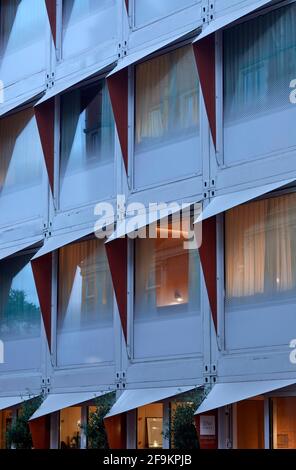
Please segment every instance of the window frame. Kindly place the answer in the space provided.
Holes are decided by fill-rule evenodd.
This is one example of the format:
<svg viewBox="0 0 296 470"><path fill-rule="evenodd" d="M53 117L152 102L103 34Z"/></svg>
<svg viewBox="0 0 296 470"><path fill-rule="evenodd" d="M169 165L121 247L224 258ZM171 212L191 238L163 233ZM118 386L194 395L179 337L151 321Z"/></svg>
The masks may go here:
<svg viewBox="0 0 296 470"><path fill-rule="evenodd" d="M134 339L135 331L134 320L135 322L135 284L134 282L136 274L135 259L135 246L137 239L128 239L128 298L127 321L128 326L127 331L127 349L131 365L136 364L154 362L159 360L164 361L177 359L184 360L192 358L196 359L206 355L205 346L205 330L204 326L205 322L205 313L207 309L205 303L205 293L206 295L201 263L200 264L200 308L199 313L200 317L201 339L200 351L189 353L166 355L161 355L157 354L152 357L143 357L139 358L135 357Z"/></svg>
<svg viewBox="0 0 296 470"><path fill-rule="evenodd" d="M111 110L114 122L114 148L112 164L113 164L113 186L112 193L107 195L90 200L85 202L81 202L77 205L62 208L60 202L61 154L61 127L62 123L61 104L61 97L72 91L79 89L79 90L90 85L95 84L106 79L106 70L105 73L99 73L94 77L83 81L69 88L55 97L55 120L54 143L54 185L53 196L55 212L56 215L75 211L75 209L82 209L90 206L92 207L99 202L112 200L115 197L117 176L118 171L117 164L117 138L116 123L113 114L111 103L110 101Z"/></svg>
<svg viewBox="0 0 296 470"><path fill-rule="evenodd" d="M170 178L165 178L159 182L148 183L143 186L136 186L135 181L135 177L136 173L135 168L136 160L137 156L135 152L135 137L136 115L136 91L135 87L136 81L136 66L153 59L177 50L185 46L189 45L192 49L193 60L195 60L192 42L196 35L193 33L184 39L179 41L160 50L141 60L135 65L129 66L128 89L128 156L128 178L131 194L136 194L145 191L160 187L165 186L171 183L177 183L181 181L185 181L197 177L201 177L203 174L203 151L202 153L204 135L203 122L203 99L200 81L198 76L198 72L196 67L196 75L199 86L199 136L200 140L199 145L199 155L200 169L189 173L180 177Z"/></svg>
<svg viewBox="0 0 296 470"><path fill-rule="evenodd" d="M58 325L58 307L59 285L59 250L55 250L53 253L52 266L52 304L51 327L51 342L52 348L51 359L54 370L59 371L64 370L87 369L97 368L109 366L113 366L116 362L116 355L117 341L115 333L116 331L116 321L115 317L117 308L114 290L112 285L113 294L112 303L113 301L112 312L112 325L114 337L113 346L113 360L104 360L99 362L89 363L76 363L65 365L58 364L57 338L58 332L57 323ZM79 240L77 240L68 245L68 246L83 242L87 242L91 240L97 240L92 234ZM101 239L100 243L104 243ZM59 248L63 249L64 247Z"/></svg>

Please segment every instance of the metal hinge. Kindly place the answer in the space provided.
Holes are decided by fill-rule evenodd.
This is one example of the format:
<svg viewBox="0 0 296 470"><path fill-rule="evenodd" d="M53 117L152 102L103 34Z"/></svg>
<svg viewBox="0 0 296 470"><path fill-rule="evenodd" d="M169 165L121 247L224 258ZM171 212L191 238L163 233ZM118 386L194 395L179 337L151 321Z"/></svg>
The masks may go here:
<svg viewBox="0 0 296 470"><path fill-rule="evenodd" d="M41 383L42 395L48 395L46 394L50 393L51 381L49 377L42 377Z"/></svg>
<svg viewBox="0 0 296 470"><path fill-rule="evenodd" d="M203 373L205 385L212 385L216 383L217 379L217 367L216 363L211 363L213 364L205 364L204 367L204 373Z"/></svg>
<svg viewBox="0 0 296 470"><path fill-rule="evenodd" d="M209 24L214 18L215 5L214 0L204 0L202 1L201 10L201 16L203 25Z"/></svg>
<svg viewBox="0 0 296 470"><path fill-rule="evenodd" d="M124 371L120 371L116 372L116 380L115 378L116 388L119 389L125 389L126 387L126 372Z"/></svg>
<svg viewBox="0 0 296 470"><path fill-rule="evenodd" d="M118 43L117 50L118 55L118 59L123 58L127 55L127 41L125 40L123 41Z"/></svg>
<svg viewBox="0 0 296 470"><path fill-rule="evenodd" d="M53 87L54 86L55 78L55 72L48 72L46 73L46 77L45 84L47 89L49 89Z"/></svg>
<svg viewBox="0 0 296 470"><path fill-rule="evenodd" d="M210 180L204 180L203 183L203 199L209 199L215 196L216 186L215 188L216 184L215 178L211 178Z"/></svg>

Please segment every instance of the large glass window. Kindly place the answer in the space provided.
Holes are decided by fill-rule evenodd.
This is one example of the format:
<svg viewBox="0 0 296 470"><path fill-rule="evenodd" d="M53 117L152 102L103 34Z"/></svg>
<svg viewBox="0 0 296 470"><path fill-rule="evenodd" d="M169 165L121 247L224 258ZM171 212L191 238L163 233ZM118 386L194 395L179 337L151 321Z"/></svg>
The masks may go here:
<svg viewBox="0 0 296 470"><path fill-rule="evenodd" d="M0 165L0 203L1 225L7 224L42 215L43 203L42 193L43 157L42 150L37 127L34 112L31 108L0 120L0 150L1 154Z"/></svg>
<svg viewBox="0 0 296 470"><path fill-rule="evenodd" d="M41 71L45 66L45 36L47 16L46 11L45 2L38 0L1 0L0 5L0 66L1 78L4 83L15 81L20 77L24 77L31 73ZM22 66L18 66L21 62Z"/></svg>
<svg viewBox="0 0 296 470"><path fill-rule="evenodd" d="M135 75L135 90L136 94L135 113L135 160L134 164L135 176L135 187L139 187L166 181L195 173L201 168L201 160L199 152L199 86L196 66L191 46L186 46L137 65Z"/></svg>
<svg viewBox="0 0 296 470"><path fill-rule="evenodd" d="M278 449L296 449L296 397L278 397L272 399L272 419L272 428L273 448Z"/></svg>
<svg viewBox="0 0 296 470"><path fill-rule="evenodd" d="M295 119L296 107L289 102L290 81L296 78L296 5L293 4L280 8L226 30L224 34L224 131L225 159L226 163L252 158L261 157L277 150L290 147L296 144L293 123ZM277 126L280 121L282 126Z"/></svg>
<svg viewBox="0 0 296 470"><path fill-rule="evenodd" d="M115 40L117 28L117 24L115 19L117 14L116 5L116 0L63 0L62 31L63 46L62 44L63 57L67 58L75 54L78 54L91 47L97 47L101 44L110 42L111 40Z"/></svg>
<svg viewBox="0 0 296 470"><path fill-rule="evenodd" d="M12 423L13 415L13 413L11 409L5 409L7 410L0 411L0 449L4 449L8 448L8 444L6 436L6 434L10 427Z"/></svg>
<svg viewBox="0 0 296 470"><path fill-rule="evenodd" d="M195 0L138 0L134 0L134 4L135 24L140 25L150 22L156 19L160 19L176 11L180 10L198 2Z"/></svg>
<svg viewBox="0 0 296 470"><path fill-rule="evenodd" d="M57 349L58 365L69 365L85 363L98 363L104 361L111 361L113 357L113 345L114 341L113 324L113 295L112 282L103 242L95 239L69 245L59 250L58 302Z"/></svg>
<svg viewBox="0 0 296 470"><path fill-rule="evenodd" d="M158 448L162 448L163 442L163 404L161 403L148 404L150 405L143 406L137 409L137 449Z"/></svg>
<svg viewBox="0 0 296 470"><path fill-rule="evenodd" d="M76 449L80 448L81 444L81 407L77 406L63 409L60 412L60 449Z"/></svg>
<svg viewBox="0 0 296 470"><path fill-rule="evenodd" d="M60 175L60 205L62 209L94 201L113 194L114 180L114 121L106 83L104 80L93 85L70 92L62 96L61 101L61 152Z"/></svg>
<svg viewBox="0 0 296 470"><path fill-rule="evenodd" d="M41 320L40 309L30 261L32 254L29 254L8 259L0 262L0 338L4 344L4 363L0 365L0 371L15 369L28 369L38 367L40 360L41 351L40 342L40 328Z"/></svg>
<svg viewBox="0 0 296 470"><path fill-rule="evenodd" d="M236 429L237 433L236 440L236 447L239 449L264 449L264 399L260 397L254 399L241 401L236 404Z"/></svg>
<svg viewBox="0 0 296 470"><path fill-rule="evenodd" d="M197 250L188 250L184 248L182 237L176 238L170 238L176 235L171 233L169 238L157 238L137 239L135 245L135 292L134 315L134 353L137 358L176 355L190 353L195 353L201 350L200 296L200 264Z"/></svg>
<svg viewBox="0 0 296 470"><path fill-rule="evenodd" d="M266 345L289 344L291 337L291 331L296 328L295 306L296 298L296 194L292 193L278 197L274 197L239 206L227 212L225 218L226 281L226 338L229 346L244 347L244 345Z"/></svg>

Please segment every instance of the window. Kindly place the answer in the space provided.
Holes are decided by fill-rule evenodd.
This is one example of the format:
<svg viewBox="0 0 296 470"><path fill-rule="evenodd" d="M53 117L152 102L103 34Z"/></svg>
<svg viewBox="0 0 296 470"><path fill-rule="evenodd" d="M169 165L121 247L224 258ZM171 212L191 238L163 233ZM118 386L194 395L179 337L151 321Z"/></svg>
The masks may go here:
<svg viewBox="0 0 296 470"><path fill-rule="evenodd" d="M163 403L156 403L143 406L137 409L137 449L158 448L162 448L163 442Z"/></svg>
<svg viewBox="0 0 296 470"><path fill-rule="evenodd" d="M79 53L92 47L97 47L101 44L115 40L117 27L114 19L116 14L116 0L63 0L62 9L62 41L63 58L67 58Z"/></svg>
<svg viewBox="0 0 296 470"><path fill-rule="evenodd" d="M295 118L295 108L289 101L289 89L290 81L296 77L296 6L294 3L265 14L226 30L224 34L224 127L225 160L233 162L248 158L253 158L265 155L281 148L287 148L295 144L294 133L292 123ZM279 128L278 122L283 123Z"/></svg>
<svg viewBox="0 0 296 470"><path fill-rule="evenodd" d="M60 173L60 205L62 209L68 207L95 201L99 198L112 195L114 183L114 122L106 82L101 81L93 85L72 91L62 96L61 101L61 150Z"/></svg>
<svg viewBox="0 0 296 470"><path fill-rule="evenodd" d="M295 397L278 397L272 399L272 415L273 421L272 425L273 435L273 449L296 449L296 406L295 408L296 401Z"/></svg>
<svg viewBox="0 0 296 470"><path fill-rule="evenodd" d="M96 363L113 360L113 294L112 283L103 242L96 239L68 245L59 250L58 303L57 348L58 365L68 365L86 363Z"/></svg>
<svg viewBox="0 0 296 470"><path fill-rule="evenodd" d="M0 203L1 221L2 225L42 215L42 191L43 157L42 150L33 109L30 108L0 120L0 149L1 153L0 166Z"/></svg>
<svg viewBox="0 0 296 470"><path fill-rule="evenodd" d="M199 158L199 87L196 66L191 46L185 46L174 51L157 57L136 66L135 79L135 91L136 95L135 110L135 185L138 187L188 175L198 171L201 167L201 162Z"/></svg>
<svg viewBox="0 0 296 470"><path fill-rule="evenodd" d="M273 197L243 205L227 211L225 218L226 281L226 294L225 307L230 330L234 336L236 331L237 345L241 340L243 345L246 340L247 332L245 322L249 321L249 328L253 329L251 344L255 344L261 339L260 345L274 344L288 344L290 340L290 330L296 327L296 321L294 313L296 300L296 205L296 194L292 193L277 197ZM273 328L266 328L267 324Z"/></svg>
<svg viewBox="0 0 296 470"><path fill-rule="evenodd" d="M200 308L200 268L197 250L188 250L183 247L183 238L171 238L174 233L170 232L170 238L160 238L160 232L158 238L136 239L135 244L135 292L134 315L134 351L135 357L151 357L195 353L200 350L201 341Z"/></svg>
<svg viewBox="0 0 296 470"><path fill-rule="evenodd" d="M81 407L76 406L63 409L60 412L60 449L66 449L71 448L76 449L80 448L81 444Z"/></svg>
<svg viewBox="0 0 296 470"><path fill-rule="evenodd" d="M30 369L38 366L41 352L40 347L40 334L41 317L39 304L30 261L32 254L28 254L0 261L0 337L4 344L4 363L0 365L0 370L3 371L13 369Z"/></svg>
<svg viewBox="0 0 296 470"><path fill-rule="evenodd" d="M238 449L264 449L264 399L260 397L253 399L239 402L235 405L236 414L237 446Z"/></svg>
<svg viewBox="0 0 296 470"><path fill-rule="evenodd" d="M0 5L0 57L2 58L0 68L1 74L1 78L5 84L11 79L15 82L18 77L23 77L31 73L42 70L45 65L45 55L44 47L47 16L46 13L45 2L38 0L1 0ZM18 67L21 62L22 66Z"/></svg>
<svg viewBox="0 0 296 470"><path fill-rule="evenodd" d="M0 411L0 449L6 449L8 446L6 435L6 434L10 427L12 423L13 415L13 413L11 409L8 409Z"/></svg>
<svg viewBox="0 0 296 470"><path fill-rule="evenodd" d="M155 0L134 0L135 22L137 26L150 22L156 19L160 19L172 13L185 8L192 5L197 2L194 0L161 0L163 1Z"/></svg>

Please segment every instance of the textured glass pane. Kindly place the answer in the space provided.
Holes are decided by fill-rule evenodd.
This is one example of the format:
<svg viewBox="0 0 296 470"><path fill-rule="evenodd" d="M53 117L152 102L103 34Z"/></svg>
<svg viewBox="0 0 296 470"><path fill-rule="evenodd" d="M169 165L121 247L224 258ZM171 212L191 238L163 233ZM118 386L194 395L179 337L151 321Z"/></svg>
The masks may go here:
<svg viewBox="0 0 296 470"><path fill-rule="evenodd" d="M140 64L136 67L135 152L135 175L136 185L140 186L166 180L195 172L200 167L199 150L199 87L196 66L191 45L179 49ZM182 155L182 165L180 165L180 155Z"/></svg>
<svg viewBox="0 0 296 470"><path fill-rule="evenodd" d="M103 81L85 88L75 90L63 96L61 104L61 154L60 177L60 204L62 208L95 201L100 198L112 195L114 182L113 170L114 154L114 121L106 83Z"/></svg>
<svg viewBox="0 0 296 470"><path fill-rule="evenodd" d="M183 238L136 239L135 252L135 292L134 315L134 341L135 353L137 357L162 355L181 354L196 352L199 347L200 321L199 317L200 309L200 268L197 250L188 250L183 247Z"/></svg>
<svg viewBox="0 0 296 470"><path fill-rule="evenodd" d="M31 108L0 120L0 151L1 155L0 164L0 202L1 222L6 223L35 216L41 214L42 206L42 191L43 155L36 122L33 109Z"/></svg>
<svg viewBox="0 0 296 470"><path fill-rule="evenodd" d="M195 3L197 3L196 0L134 0L135 10L135 21L136 25L141 25L141 24L149 22L153 20L162 18L176 11L180 10L189 6Z"/></svg>
<svg viewBox="0 0 296 470"><path fill-rule="evenodd" d="M262 300L269 297L288 296L294 297L296 293L296 257L295 253L296 241L296 193L251 203L233 209L227 212L226 217L226 296L228 301L237 304Z"/></svg>
<svg viewBox="0 0 296 470"><path fill-rule="evenodd" d="M39 303L30 261L33 255L31 254L8 259L0 262L0 338L4 344L4 363L0 365L0 370L3 372L7 370L26 369L38 367L40 360L40 337L41 317Z"/></svg>
<svg viewBox="0 0 296 470"><path fill-rule="evenodd" d="M115 39L116 34L117 24L114 19L117 13L116 8L116 0L63 0L63 45L62 49L64 58L76 54L93 46L99 47L102 43Z"/></svg>
<svg viewBox="0 0 296 470"><path fill-rule="evenodd" d="M224 34L224 120L225 128L224 139L226 163L251 158L259 158L279 149L295 146L296 142L293 124L296 116L296 108L289 101L290 87L290 81L296 77L296 5L293 3L226 30ZM280 121L282 126L277 126Z"/></svg>
<svg viewBox="0 0 296 470"><path fill-rule="evenodd" d="M0 35L1 47L0 45L1 54L8 54L17 49L24 48L31 44L39 40L45 36L46 15L45 2L38 0L1 0L0 11Z"/></svg>
<svg viewBox="0 0 296 470"><path fill-rule="evenodd" d="M58 363L63 364L90 363L112 360L113 356L113 294L112 283L103 242L96 240L91 240L67 246L59 251L59 282L58 305Z"/></svg>

